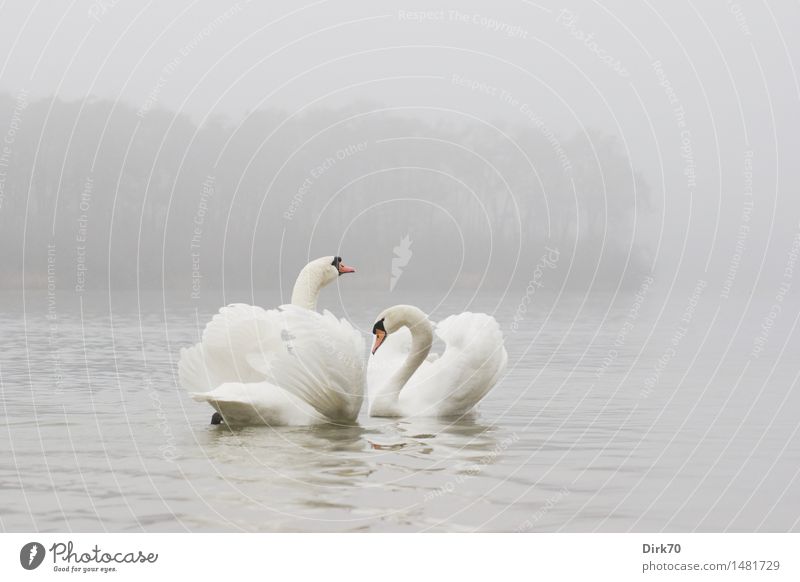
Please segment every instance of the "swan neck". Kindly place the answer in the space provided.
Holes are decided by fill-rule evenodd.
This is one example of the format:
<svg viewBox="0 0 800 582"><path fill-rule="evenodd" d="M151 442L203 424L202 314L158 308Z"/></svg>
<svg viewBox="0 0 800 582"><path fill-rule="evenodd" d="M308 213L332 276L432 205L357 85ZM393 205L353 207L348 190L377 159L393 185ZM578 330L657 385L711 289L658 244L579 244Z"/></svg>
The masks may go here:
<svg viewBox="0 0 800 582"><path fill-rule="evenodd" d="M316 267L312 264L309 264L300 272L294 286L291 300L291 304L311 310L316 310L319 294L323 286L323 278Z"/></svg>
<svg viewBox="0 0 800 582"><path fill-rule="evenodd" d="M406 324L412 334L412 341L410 351L404 363L387 384L387 388L385 396L390 398L395 404L399 396L400 392L429 355L433 340L433 327L425 316L420 319Z"/></svg>

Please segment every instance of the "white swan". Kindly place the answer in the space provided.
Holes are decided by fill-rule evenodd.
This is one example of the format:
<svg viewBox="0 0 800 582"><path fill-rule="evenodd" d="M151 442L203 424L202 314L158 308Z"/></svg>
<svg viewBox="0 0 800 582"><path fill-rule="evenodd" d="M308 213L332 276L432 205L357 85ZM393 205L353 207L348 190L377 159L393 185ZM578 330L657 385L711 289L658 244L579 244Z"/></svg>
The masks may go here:
<svg viewBox="0 0 800 582"><path fill-rule="evenodd" d="M375 342L368 368L369 416L389 417L406 416L459 416L468 413L496 384L506 365L508 359L499 325L493 317L480 313L464 313L448 317L435 326L436 335L447 345L443 355L430 355L433 339L434 327L424 312L414 306L398 305L383 311L378 317L373 328ZM384 346L379 355L377 350Z"/></svg>
<svg viewBox="0 0 800 582"><path fill-rule="evenodd" d="M314 311L320 290L342 274L356 271L343 263L340 257L323 257L308 264L299 275L292 294L292 304L269 310L245 304L233 304L222 308L206 326L200 343L180 351L179 374L181 385L191 392L194 400L208 402L216 411L211 423L217 424L223 419L229 425L307 425L335 422L349 423L355 420L362 404L365 380L364 339L346 320L340 320L327 311L321 314Z"/></svg>

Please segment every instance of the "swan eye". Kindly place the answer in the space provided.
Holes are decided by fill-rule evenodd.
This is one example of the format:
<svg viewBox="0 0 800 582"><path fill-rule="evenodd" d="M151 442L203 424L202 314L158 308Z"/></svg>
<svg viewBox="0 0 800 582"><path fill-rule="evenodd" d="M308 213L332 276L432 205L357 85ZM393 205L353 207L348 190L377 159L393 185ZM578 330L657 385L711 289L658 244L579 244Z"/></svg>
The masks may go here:
<svg viewBox="0 0 800 582"><path fill-rule="evenodd" d="M384 326L384 322L385 318L384 318L375 323L372 331L373 335L377 334L379 330L381 332L385 333L386 335L386 331Z"/></svg>

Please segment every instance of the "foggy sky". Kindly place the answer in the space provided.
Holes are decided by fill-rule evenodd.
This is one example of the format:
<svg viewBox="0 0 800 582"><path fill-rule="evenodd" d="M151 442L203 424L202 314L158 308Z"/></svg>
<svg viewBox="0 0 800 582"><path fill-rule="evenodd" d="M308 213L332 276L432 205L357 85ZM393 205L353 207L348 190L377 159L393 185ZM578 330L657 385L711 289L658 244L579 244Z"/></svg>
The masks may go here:
<svg viewBox="0 0 800 582"><path fill-rule="evenodd" d="M765 263L781 264L799 227L798 172L800 84L794 66L800 51L792 28L800 16L797 3L657 3L434 2L401 4L386 1L231 3L141 3L108 1L61 3L5 2L0 10L0 92L13 99L78 102L116 101L145 117L159 111L184 114L200 127L220 118L232 134L256 110L303 116L314 110L345 109L366 114L379 110L441 128L485 125L537 132L553 147L578 135L593 149L595 135L613 136L630 164L629 187L637 171L648 187L649 207L635 209L634 232L628 244L669 277L685 276L690 283L706 275L722 283L739 246L738 278L753 278ZM411 174L405 194L433 201L435 197ZM349 231L351 249L377 236L368 223L361 231ZM284 186L285 197L292 198L306 174L301 169ZM431 167L441 169L444 148L426 153ZM403 224L385 240L388 249L397 244L404 231ZM523 249L523 259L533 266L541 249ZM256 141L236 153L248 157L261 145ZM28 207L11 204L8 192L1 213ZM511 260L515 248L500 245L500 256ZM419 208L398 209L399 223ZM298 145L313 137L316 129L298 137ZM504 143L493 151L513 151L513 144ZM612 234L618 225L611 221L604 230ZM559 164L557 156L537 163ZM604 180L602 162L594 175ZM11 121L0 119L0 134ZM286 211L283 199L275 213ZM218 143L218 153L231 144Z"/></svg>

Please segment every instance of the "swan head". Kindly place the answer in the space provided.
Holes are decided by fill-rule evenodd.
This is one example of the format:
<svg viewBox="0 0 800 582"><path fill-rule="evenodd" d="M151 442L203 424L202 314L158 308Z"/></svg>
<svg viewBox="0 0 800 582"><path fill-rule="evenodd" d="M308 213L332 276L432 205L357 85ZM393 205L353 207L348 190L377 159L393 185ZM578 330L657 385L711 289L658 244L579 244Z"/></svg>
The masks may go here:
<svg viewBox="0 0 800 582"><path fill-rule="evenodd" d="M348 273L356 273L355 268L349 266L343 263L341 256L336 256L332 257L325 257L331 259L330 265L336 270L336 276Z"/></svg>
<svg viewBox="0 0 800 582"><path fill-rule="evenodd" d="M385 327L385 318L379 320L375 322L372 332L375 337L374 344L371 353L374 355L385 339L388 333Z"/></svg>
<svg viewBox="0 0 800 582"><path fill-rule="evenodd" d="M310 270L312 278L318 278L320 288L324 287L332 283L340 276L347 273L354 273L355 269L349 266L344 263L341 256L326 256L311 262L306 268Z"/></svg>
<svg viewBox="0 0 800 582"><path fill-rule="evenodd" d="M373 356L383 343L388 335L396 331L405 326L413 330L414 327L424 322L429 326L427 322L427 315L422 311L414 306L406 305L398 305L387 309L379 314L374 324L372 332L375 337L375 341L372 350Z"/></svg>
<svg viewBox="0 0 800 582"><path fill-rule="evenodd" d="M347 273L354 273L355 269L345 264L340 256L327 256L313 260L302 269L295 283L291 300L292 304L312 310L316 309L318 295L321 289L331 284L341 275Z"/></svg>

